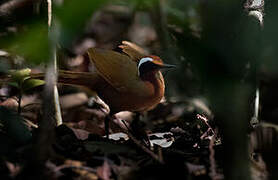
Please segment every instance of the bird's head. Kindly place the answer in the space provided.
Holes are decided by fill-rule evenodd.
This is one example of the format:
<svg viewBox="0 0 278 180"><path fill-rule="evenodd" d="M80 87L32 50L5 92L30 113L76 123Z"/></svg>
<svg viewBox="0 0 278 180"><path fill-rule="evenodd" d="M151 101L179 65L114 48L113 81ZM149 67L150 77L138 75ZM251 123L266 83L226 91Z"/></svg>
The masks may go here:
<svg viewBox="0 0 278 180"><path fill-rule="evenodd" d="M145 73L157 71L161 69L172 68L176 66L174 65L166 64L157 56L151 55L149 56L148 56L141 58L139 62L137 68L138 66L138 73L139 77L142 77L142 75L147 74Z"/></svg>

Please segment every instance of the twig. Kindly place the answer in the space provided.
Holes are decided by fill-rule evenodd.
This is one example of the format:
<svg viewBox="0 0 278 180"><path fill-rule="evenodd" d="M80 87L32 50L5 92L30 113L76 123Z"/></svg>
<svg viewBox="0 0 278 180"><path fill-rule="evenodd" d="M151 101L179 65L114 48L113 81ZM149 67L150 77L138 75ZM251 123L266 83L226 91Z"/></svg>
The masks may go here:
<svg viewBox="0 0 278 180"><path fill-rule="evenodd" d="M256 93L255 103L254 110L254 115L257 119L258 118L259 112L259 100L260 98L259 93L259 89L257 86Z"/></svg>
<svg viewBox="0 0 278 180"><path fill-rule="evenodd" d="M254 115L251 119L250 123L252 127L256 127L259 123L259 102L260 98L259 94L260 96L260 90L258 86L256 89L256 94L254 106Z"/></svg>
<svg viewBox="0 0 278 180"><path fill-rule="evenodd" d="M126 130L119 126L129 137L133 142L145 152L150 155L153 159L157 160L159 163L164 164L164 163L162 156L162 152L159 157L159 155L157 155L145 146L138 140L127 130ZM125 122L123 120L124 125L128 128Z"/></svg>
<svg viewBox="0 0 278 180"><path fill-rule="evenodd" d="M20 92L19 92L17 101L18 103L18 114L21 114L21 109L22 95L22 91L20 88ZM21 88L22 88L22 87L21 86Z"/></svg>
<svg viewBox="0 0 278 180"><path fill-rule="evenodd" d="M163 161L164 163L163 159L163 156L162 149L159 145L158 148L158 156L162 163Z"/></svg>
<svg viewBox="0 0 278 180"><path fill-rule="evenodd" d="M56 26L53 26L52 19L52 0L47 0L48 6L48 16L49 38L52 44L51 49L52 47L51 56L53 63L54 73L56 77L53 89L54 93L54 97L55 115L56 122L57 126L61 125L62 123L61 106L60 108L59 95L57 85L57 64L56 45L56 30L57 32ZM51 28L52 25L52 30Z"/></svg>
<svg viewBox="0 0 278 180"><path fill-rule="evenodd" d="M214 147L215 137L213 136L210 141L209 145L209 149L210 155L209 153L210 167L210 172L209 174L212 179L213 180L215 180L215 178L217 174L216 168L215 155Z"/></svg>
<svg viewBox="0 0 278 180"><path fill-rule="evenodd" d="M47 0L48 6L48 27L50 28L51 27L52 17L52 0Z"/></svg>
<svg viewBox="0 0 278 180"><path fill-rule="evenodd" d="M161 157L158 155L157 155L152 151L145 146L138 140L129 132L125 130L124 130L125 132L133 142L145 152L148 154L154 159L159 162L159 163L164 164L164 162L162 158L162 155Z"/></svg>
<svg viewBox="0 0 278 180"><path fill-rule="evenodd" d="M199 114L197 114L197 118L201 120L206 124L208 128L206 132L199 138L202 139L209 134L210 130L213 134L214 137L215 133L213 129L208 123L208 119L205 117Z"/></svg>
<svg viewBox="0 0 278 180"><path fill-rule="evenodd" d="M50 156L53 151L52 146L54 142L55 138L55 128L57 124L56 117L56 110L54 105L55 101L54 96L55 92L55 88L57 77L53 61L51 61L47 68L45 78L45 84L43 94L43 114L41 119L38 123L38 132L36 142L33 147L34 155L30 160L28 165L26 167L25 171L23 171L22 176L27 179L39 179L37 178L47 179L48 174L46 174L46 163Z"/></svg>
<svg viewBox="0 0 278 180"><path fill-rule="evenodd" d="M209 150L210 154L209 153L210 167L210 171L209 176L210 176L212 180L216 180L223 179L219 173L217 173L217 167L215 159L215 155L214 146L215 140L216 134L214 134L210 140L209 146ZM216 129L216 132L218 132L217 131Z"/></svg>
<svg viewBox="0 0 278 180"><path fill-rule="evenodd" d="M161 157L157 155L145 146L138 140L127 130L123 129L122 127L117 124L118 127L125 133L126 133L133 142L146 153L150 155L152 158L159 162L159 163L164 164L164 162ZM105 112L101 109L102 112L106 114L106 117L107 115L111 123L113 119L112 119L110 115ZM126 125L125 122L124 124Z"/></svg>
<svg viewBox="0 0 278 180"><path fill-rule="evenodd" d="M126 123L126 121L125 120L121 120L121 121L127 129L127 131L131 131L131 130Z"/></svg>
<svg viewBox="0 0 278 180"><path fill-rule="evenodd" d="M244 3L244 8L249 11L249 16L253 16L258 19L260 23L261 29L263 29L264 23L264 4L265 4L264 0L246 0L245 5ZM260 87L259 82L257 79L256 95L255 99L254 112L254 116L252 117L250 122L251 126L255 127L259 122L259 111L260 91Z"/></svg>

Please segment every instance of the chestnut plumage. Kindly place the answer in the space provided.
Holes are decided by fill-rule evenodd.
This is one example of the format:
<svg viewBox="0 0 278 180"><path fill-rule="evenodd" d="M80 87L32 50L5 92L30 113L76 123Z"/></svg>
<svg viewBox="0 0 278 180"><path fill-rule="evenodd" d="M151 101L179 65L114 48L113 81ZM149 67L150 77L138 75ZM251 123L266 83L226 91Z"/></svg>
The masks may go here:
<svg viewBox="0 0 278 180"><path fill-rule="evenodd" d="M88 54L93 66L96 71L92 72L79 72L79 73L67 71L59 71L58 82L65 84L82 86L97 93L102 100L109 105L112 114L121 111L130 111L137 112L150 110L158 104L164 95L165 86L163 77L159 69L175 67L172 65L164 64L162 60L157 56L151 55L147 55L142 48L130 42L123 41L123 44L118 47L122 48L123 53L116 52L111 50L92 48L88 50Z"/></svg>

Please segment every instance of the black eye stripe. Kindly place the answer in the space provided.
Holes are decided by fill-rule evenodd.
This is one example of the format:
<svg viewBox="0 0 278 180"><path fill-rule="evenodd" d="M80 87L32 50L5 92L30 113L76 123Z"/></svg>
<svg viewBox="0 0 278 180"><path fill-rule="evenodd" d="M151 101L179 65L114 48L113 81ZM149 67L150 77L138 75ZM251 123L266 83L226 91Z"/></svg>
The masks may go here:
<svg viewBox="0 0 278 180"><path fill-rule="evenodd" d="M146 73L153 70L158 68L159 66L155 64L150 61L146 61L148 62L145 62L140 65L138 70L139 76L141 76Z"/></svg>
<svg viewBox="0 0 278 180"><path fill-rule="evenodd" d="M153 60L153 59L149 57L144 57L146 58L143 58L139 61L138 66L139 69L141 65L148 62L152 62Z"/></svg>

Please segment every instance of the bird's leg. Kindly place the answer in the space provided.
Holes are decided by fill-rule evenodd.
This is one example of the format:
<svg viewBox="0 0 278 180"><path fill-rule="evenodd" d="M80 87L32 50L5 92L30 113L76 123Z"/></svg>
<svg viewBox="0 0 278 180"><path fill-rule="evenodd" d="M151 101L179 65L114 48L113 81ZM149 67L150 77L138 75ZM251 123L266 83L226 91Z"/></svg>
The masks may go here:
<svg viewBox="0 0 278 180"><path fill-rule="evenodd" d="M111 117L115 114L114 111L110 110L108 106L95 94L91 94L94 95L89 99L88 104L88 106L92 108L96 108L102 111L105 115L104 123L105 135L108 140L109 138L109 124L110 120L114 119Z"/></svg>
<svg viewBox="0 0 278 180"><path fill-rule="evenodd" d="M109 138L109 134L110 122L113 121L114 114L117 114L112 110L110 108L110 110L109 114L107 114L104 121L105 131L105 135L108 140Z"/></svg>
<svg viewBox="0 0 278 180"><path fill-rule="evenodd" d="M105 118L104 124L105 128L105 135L108 140L109 138L109 123L111 118L110 114L107 114Z"/></svg>
<svg viewBox="0 0 278 180"><path fill-rule="evenodd" d="M130 126L132 130L131 134L132 133L136 138L143 140L146 145L149 146L150 144L148 136L145 130L145 128L146 124L142 121L140 120L142 116L146 115L144 113L136 112L135 117Z"/></svg>

